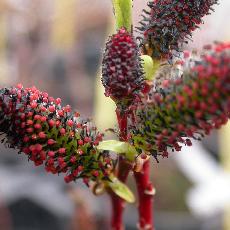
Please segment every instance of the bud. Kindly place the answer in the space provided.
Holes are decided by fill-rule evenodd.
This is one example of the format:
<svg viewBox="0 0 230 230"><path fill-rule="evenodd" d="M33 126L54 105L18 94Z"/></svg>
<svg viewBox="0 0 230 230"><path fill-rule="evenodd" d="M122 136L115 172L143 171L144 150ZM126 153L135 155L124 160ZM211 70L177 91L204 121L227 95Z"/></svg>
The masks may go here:
<svg viewBox="0 0 230 230"><path fill-rule="evenodd" d="M105 88L105 95L112 98L117 103L121 102L129 105L138 95L143 86L144 79L143 76L143 71L141 65L141 60L139 54L138 47L133 37L125 28L121 28L116 34L111 36L106 44L105 52L104 52L102 64L102 83Z"/></svg>

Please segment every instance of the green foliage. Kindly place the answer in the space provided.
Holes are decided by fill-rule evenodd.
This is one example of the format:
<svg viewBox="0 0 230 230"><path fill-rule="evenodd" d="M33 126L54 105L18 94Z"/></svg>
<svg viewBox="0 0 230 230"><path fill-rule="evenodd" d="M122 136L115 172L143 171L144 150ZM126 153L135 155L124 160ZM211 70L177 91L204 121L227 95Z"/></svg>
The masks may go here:
<svg viewBox="0 0 230 230"><path fill-rule="evenodd" d="M112 0L114 9L114 12L116 20L116 25L117 29L124 27L130 32L131 32L132 22L132 0Z"/></svg>
<svg viewBox="0 0 230 230"><path fill-rule="evenodd" d="M145 76L145 80L153 80L154 78L154 76L157 70L159 69L160 65L160 61L156 60L153 61L153 60L150 56L146 55L142 55L141 57L142 61L142 65L144 70Z"/></svg>
<svg viewBox="0 0 230 230"><path fill-rule="evenodd" d="M136 150L133 146L126 142L123 142L115 140L108 140L100 142L98 146L96 147L100 150L107 150L115 152L119 154L121 154L125 156L129 161L134 161L136 156L138 155L137 151Z"/></svg>
<svg viewBox="0 0 230 230"><path fill-rule="evenodd" d="M123 183L116 178L114 178L113 177L112 182L106 182L109 184L107 184L115 194L123 199L127 202L131 203L135 202L135 198L133 194L129 188Z"/></svg>

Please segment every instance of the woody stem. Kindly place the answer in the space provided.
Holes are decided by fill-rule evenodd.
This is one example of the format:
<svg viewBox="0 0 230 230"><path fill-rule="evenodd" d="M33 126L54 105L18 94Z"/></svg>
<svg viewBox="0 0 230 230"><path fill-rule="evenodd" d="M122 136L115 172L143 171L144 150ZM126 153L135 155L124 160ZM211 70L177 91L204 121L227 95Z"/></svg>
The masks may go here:
<svg viewBox="0 0 230 230"><path fill-rule="evenodd" d="M140 230L152 230L154 229L153 224L153 200L154 190L152 184L150 180L150 163L148 159L144 164L141 172L134 172L134 175L136 183L138 194L138 200L139 204L138 205L139 219L139 223L138 225Z"/></svg>

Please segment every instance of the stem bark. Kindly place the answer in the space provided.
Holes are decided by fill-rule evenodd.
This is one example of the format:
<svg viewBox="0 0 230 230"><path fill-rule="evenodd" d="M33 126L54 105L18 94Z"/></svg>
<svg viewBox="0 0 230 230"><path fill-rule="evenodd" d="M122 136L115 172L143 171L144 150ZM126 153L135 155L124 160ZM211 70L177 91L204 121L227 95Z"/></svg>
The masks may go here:
<svg viewBox="0 0 230 230"><path fill-rule="evenodd" d="M125 201L119 197L113 192L110 193L112 204L112 218L111 222L112 228L114 230L123 230L124 228L122 219L125 203ZM129 173L132 168L132 164L129 161L125 160L123 156L120 156L119 159L117 173L117 177L121 182L125 183L127 179ZM127 141L127 117L128 115L126 111L121 111L117 108L116 110L117 118L118 123L120 132L119 135L121 141Z"/></svg>
<svg viewBox="0 0 230 230"><path fill-rule="evenodd" d="M141 172L134 172L135 179L138 193L138 199L139 205L138 203L139 221L138 226L140 230L153 230L153 199L154 191L155 191L150 180L150 163L148 159L144 164Z"/></svg>

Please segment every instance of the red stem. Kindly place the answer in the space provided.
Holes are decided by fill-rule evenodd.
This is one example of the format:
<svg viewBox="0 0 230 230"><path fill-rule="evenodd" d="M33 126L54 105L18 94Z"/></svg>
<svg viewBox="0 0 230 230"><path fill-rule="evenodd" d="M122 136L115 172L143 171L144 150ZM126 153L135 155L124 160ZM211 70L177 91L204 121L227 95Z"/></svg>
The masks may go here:
<svg viewBox="0 0 230 230"><path fill-rule="evenodd" d="M138 209L139 211L139 230L153 230L152 205L153 207L153 187L150 181L150 168L149 161L146 161L143 166L142 172L134 172L134 174L138 191L139 203ZM113 230L123 230L124 228L122 220L123 211L124 209L125 201L116 195L115 193L111 192L112 208L112 219L111 224ZM124 111L117 110L116 111L120 132L120 141L127 141L127 118L128 114ZM132 165L121 156L119 159L118 167L117 176L120 181L125 182L131 169L132 169Z"/></svg>
<svg viewBox="0 0 230 230"><path fill-rule="evenodd" d="M128 115L127 111L120 111L117 107L116 111L117 119L119 127L120 133L120 135L119 136L121 141L127 141L127 119Z"/></svg>
<svg viewBox="0 0 230 230"><path fill-rule="evenodd" d="M111 221L112 229L115 230L123 230L124 228L122 218L125 205L125 201L118 196L113 192L111 192L110 195L111 195L112 207L112 217ZM125 182L127 179L129 172L132 168L132 165L124 159L121 156L119 159L118 172L117 176L120 181Z"/></svg>
<svg viewBox="0 0 230 230"><path fill-rule="evenodd" d="M124 208L124 203L122 199L117 196L114 192L111 192L110 194L112 205L112 211L111 224L112 230L122 230L124 229L122 221L122 216Z"/></svg>
<svg viewBox="0 0 230 230"><path fill-rule="evenodd" d="M141 172L134 172L138 193L139 201L138 209L139 213L139 223L138 225L140 230L153 230L153 200L154 190L151 182L150 181L150 165L149 160L144 163L143 168Z"/></svg>
<svg viewBox="0 0 230 230"><path fill-rule="evenodd" d="M123 230L124 228L122 218L125 203L126 202L115 194L116 193L111 192L110 195L111 195L112 207L112 218L111 222L112 228L114 230ZM126 111L121 111L118 109L116 109L117 118L120 131L120 140L123 141L127 141L127 115ZM117 176L120 181L125 182L127 179L129 172L132 168L132 165L121 156L119 158Z"/></svg>

